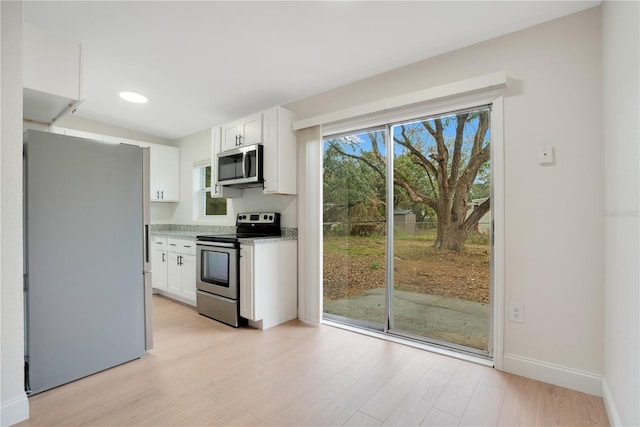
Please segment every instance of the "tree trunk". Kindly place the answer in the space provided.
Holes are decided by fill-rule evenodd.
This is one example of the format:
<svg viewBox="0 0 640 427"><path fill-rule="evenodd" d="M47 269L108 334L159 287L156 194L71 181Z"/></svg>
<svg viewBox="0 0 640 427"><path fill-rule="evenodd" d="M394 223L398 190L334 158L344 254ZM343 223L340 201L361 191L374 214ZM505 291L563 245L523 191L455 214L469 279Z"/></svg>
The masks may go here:
<svg viewBox="0 0 640 427"><path fill-rule="evenodd" d="M447 249L460 252L464 249L464 244L467 237L467 230L465 226L465 222L466 210L461 212L457 212L449 210L445 210L444 212L438 212L437 217L437 233L436 240L434 243L434 247L438 249Z"/></svg>

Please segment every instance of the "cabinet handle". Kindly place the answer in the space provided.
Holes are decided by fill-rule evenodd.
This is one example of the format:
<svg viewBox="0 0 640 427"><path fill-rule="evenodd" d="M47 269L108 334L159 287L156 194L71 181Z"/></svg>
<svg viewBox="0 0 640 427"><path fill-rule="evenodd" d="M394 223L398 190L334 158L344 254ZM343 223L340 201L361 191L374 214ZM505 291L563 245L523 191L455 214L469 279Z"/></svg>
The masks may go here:
<svg viewBox="0 0 640 427"><path fill-rule="evenodd" d="M165 261L165 254L163 251L162 256L162 263L166 262Z"/></svg>
<svg viewBox="0 0 640 427"><path fill-rule="evenodd" d="M156 199L160 199L160 194L159 190L157 191L156 192Z"/></svg>
<svg viewBox="0 0 640 427"><path fill-rule="evenodd" d="M163 192L162 190L161 193L161 199L164 199Z"/></svg>
<svg viewBox="0 0 640 427"><path fill-rule="evenodd" d="M238 144L240 147L243 143L242 142L243 137L242 135L238 135Z"/></svg>
<svg viewBox="0 0 640 427"><path fill-rule="evenodd" d="M179 258L179 265L182 266L183 264L183 256L180 255Z"/></svg>

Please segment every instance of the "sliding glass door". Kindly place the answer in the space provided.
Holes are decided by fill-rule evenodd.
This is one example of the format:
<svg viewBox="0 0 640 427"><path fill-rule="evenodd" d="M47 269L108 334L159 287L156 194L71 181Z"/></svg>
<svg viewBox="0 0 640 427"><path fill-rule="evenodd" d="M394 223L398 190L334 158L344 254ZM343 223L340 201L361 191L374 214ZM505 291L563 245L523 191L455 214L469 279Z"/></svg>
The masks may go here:
<svg viewBox="0 0 640 427"><path fill-rule="evenodd" d="M490 107L484 106L437 116L391 123L379 128L326 137L324 143L324 240L324 310L325 318L379 330L388 333L486 355L490 354L490 302L491 286Z"/></svg>

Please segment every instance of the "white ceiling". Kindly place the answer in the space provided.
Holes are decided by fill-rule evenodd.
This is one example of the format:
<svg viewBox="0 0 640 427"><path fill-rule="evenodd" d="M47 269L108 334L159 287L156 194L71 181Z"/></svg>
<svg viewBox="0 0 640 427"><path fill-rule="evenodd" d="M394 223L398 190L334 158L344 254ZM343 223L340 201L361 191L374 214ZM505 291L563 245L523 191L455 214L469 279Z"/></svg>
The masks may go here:
<svg viewBox="0 0 640 427"><path fill-rule="evenodd" d="M77 116L135 130L170 139L176 139L263 109L293 101L459 48L598 5L601 1L373 1L272 2L218 1L138 1L24 1L24 22L47 29L85 46L87 54L85 66L86 101L77 108ZM124 90L138 91L149 98L148 105L129 104L119 99L118 93Z"/></svg>

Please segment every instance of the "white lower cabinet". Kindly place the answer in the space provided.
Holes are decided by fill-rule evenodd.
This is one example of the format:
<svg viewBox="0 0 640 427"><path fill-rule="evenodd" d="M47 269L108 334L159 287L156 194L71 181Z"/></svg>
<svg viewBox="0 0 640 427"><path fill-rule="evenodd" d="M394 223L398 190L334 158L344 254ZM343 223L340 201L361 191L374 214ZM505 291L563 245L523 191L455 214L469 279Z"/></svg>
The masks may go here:
<svg viewBox="0 0 640 427"><path fill-rule="evenodd" d="M269 242L242 243L240 250L240 315L249 320L250 325L259 329L266 329L290 320L297 318L297 240L283 240L285 241Z"/></svg>
<svg viewBox="0 0 640 427"><path fill-rule="evenodd" d="M195 241L168 238L168 259L167 292L168 296L189 304L195 306L196 302L196 263L195 256L196 250Z"/></svg>
<svg viewBox="0 0 640 427"><path fill-rule="evenodd" d="M167 276L168 272L167 268L168 264L167 238L163 237L154 237L152 245L152 258L151 262L152 270L152 288L164 291L168 291L167 280Z"/></svg>

